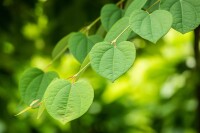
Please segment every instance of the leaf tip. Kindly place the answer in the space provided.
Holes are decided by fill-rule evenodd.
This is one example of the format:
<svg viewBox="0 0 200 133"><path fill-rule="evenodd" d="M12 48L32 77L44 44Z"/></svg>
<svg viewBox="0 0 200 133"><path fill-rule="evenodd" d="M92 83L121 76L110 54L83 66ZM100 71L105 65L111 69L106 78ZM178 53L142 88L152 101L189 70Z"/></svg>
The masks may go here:
<svg viewBox="0 0 200 133"><path fill-rule="evenodd" d="M59 120L62 125L64 125L70 121L66 120L62 119L64 120Z"/></svg>
<svg viewBox="0 0 200 133"><path fill-rule="evenodd" d="M111 78L111 82L114 83L116 79L114 77L112 80Z"/></svg>
<svg viewBox="0 0 200 133"><path fill-rule="evenodd" d="M158 42L158 39L151 39L153 40L148 40L151 42L155 44Z"/></svg>

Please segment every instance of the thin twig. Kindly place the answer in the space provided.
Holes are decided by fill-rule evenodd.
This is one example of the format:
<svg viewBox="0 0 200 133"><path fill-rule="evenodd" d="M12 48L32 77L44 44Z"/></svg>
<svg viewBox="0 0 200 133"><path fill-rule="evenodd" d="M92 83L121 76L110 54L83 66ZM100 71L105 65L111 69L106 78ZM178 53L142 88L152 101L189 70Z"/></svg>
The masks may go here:
<svg viewBox="0 0 200 133"><path fill-rule="evenodd" d="M118 38L131 26L129 25L116 37L112 42L111 40L111 44L115 44Z"/></svg>

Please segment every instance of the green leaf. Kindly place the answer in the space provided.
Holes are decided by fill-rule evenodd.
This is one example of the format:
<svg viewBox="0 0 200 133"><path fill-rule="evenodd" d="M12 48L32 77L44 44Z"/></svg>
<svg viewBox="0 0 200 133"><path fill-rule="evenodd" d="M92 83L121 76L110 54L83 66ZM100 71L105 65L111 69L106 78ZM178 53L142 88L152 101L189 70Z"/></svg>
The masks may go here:
<svg viewBox="0 0 200 133"><path fill-rule="evenodd" d="M162 0L160 4L160 8L166 10L167 10L172 13L173 19L173 23L172 27L176 30L182 33L186 33L195 29L200 23L200 0Z"/></svg>
<svg viewBox="0 0 200 133"><path fill-rule="evenodd" d="M47 91L45 92L44 99L45 106L48 113L55 119L59 121L63 124L64 124L81 116L87 111L92 103L94 95L93 89L90 84L89 84L85 81L79 81L72 84L70 82L63 79L56 79L49 85Z"/></svg>
<svg viewBox="0 0 200 133"><path fill-rule="evenodd" d="M100 36L96 34L94 35L92 35L87 38L94 44L99 43L97 42L102 42L103 40L104 39Z"/></svg>
<svg viewBox="0 0 200 133"><path fill-rule="evenodd" d="M53 60L55 60L59 58L66 50L68 46L68 42L69 38L75 33L71 33L67 35L60 40L56 45L53 50L52 55Z"/></svg>
<svg viewBox="0 0 200 133"><path fill-rule="evenodd" d="M92 41L89 39L88 38L86 35L80 32L76 32L78 33L74 33L74 34L71 38L70 36L69 43L69 49L70 51L77 60L81 63L82 63L87 55L90 51L94 44L93 41Z"/></svg>
<svg viewBox="0 0 200 133"><path fill-rule="evenodd" d="M135 59L136 53L135 47L133 43L126 41L116 44L116 46L112 45L108 42L101 42L96 44L92 49L89 55L90 55L91 65L92 67L96 72L104 77L113 81L115 80L127 71L132 65Z"/></svg>
<svg viewBox="0 0 200 133"><path fill-rule="evenodd" d="M132 2L131 3L128 7L125 12L125 16L130 16L133 11L141 9L145 4L147 1L148 0L135 0Z"/></svg>
<svg viewBox="0 0 200 133"><path fill-rule="evenodd" d="M170 30L172 23L172 16L168 11L162 10L157 10L150 14L149 14L146 12L141 10L137 10L132 13L129 21L131 29L137 34L143 38L148 40L154 43L155 43Z"/></svg>
<svg viewBox="0 0 200 133"><path fill-rule="evenodd" d="M106 4L101 10L100 16L101 20L101 22L106 31L108 31L116 21L120 19L123 15L123 13L121 9L119 8L114 4Z"/></svg>
<svg viewBox="0 0 200 133"><path fill-rule="evenodd" d="M101 24L97 30L96 29L96 34L101 37L104 38L106 34L107 33L102 24Z"/></svg>
<svg viewBox="0 0 200 133"><path fill-rule="evenodd" d="M104 40L108 42L111 42L119 36L124 30L125 29L129 26L129 19L128 17L124 17L122 18L116 22L108 32L106 35ZM128 29L117 39L117 43L127 40L131 32L131 29L130 28Z"/></svg>
<svg viewBox="0 0 200 133"><path fill-rule="evenodd" d="M126 11L129 6L134 0L128 0L125 2L124 8Z"/></svg>
<svg viewBox="0 0 200 133"><path fill-rule="evenodd" d="M42 100L43 95L46 89L52 80L58 77L58 75L54 72L49 72L45 73L41 70L37 68L31 68L27 70L26 70L22 76L19 82L19 89L21 94L22 100L23 102L29 106L34 100Z"/></svg>

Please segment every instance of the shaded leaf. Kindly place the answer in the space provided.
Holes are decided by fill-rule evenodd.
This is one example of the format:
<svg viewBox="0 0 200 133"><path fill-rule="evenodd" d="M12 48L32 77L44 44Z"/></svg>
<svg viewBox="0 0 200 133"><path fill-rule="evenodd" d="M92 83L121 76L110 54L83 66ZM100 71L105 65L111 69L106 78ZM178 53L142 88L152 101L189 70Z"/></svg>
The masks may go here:
<svg viewBox="0 0 200 133"><path fill-rule="evenodd" d="M107 4L101 9L100 18L101 18L101 22L103 26L105 29L106 30L108 31L116 21L120 19L123 15L122 9L118 8L117 5L113 4Z"/></svg>
<svg viewBox="0 0 200 133"><path fill-rule="evenodd" d="M102 37L103 39L106 34L106 32L103 26L102 27L102 23L97 30L96 33L96 34L101 37Z"/></svg>
<svg viewBox="0 0 200 133"><path fill-rule="evenodd" d="M99 42L102 42L103 40L104 39L100 36L96 34L94 35L92 35L87 38L91 41L92 41L93 44L95 44Z"/></svg>
<svg viewBox="0 0 200 133"><path fill-rule="evenodd" d="M70 51L77 60L81 63L82 63L87 55L90 51L94 44L93 41L92 41L89 39L88 38L86 35L80 32L76 32L78 33L74 33L74 34L71 38L70 36L69 43L69 49Z"/></svg>

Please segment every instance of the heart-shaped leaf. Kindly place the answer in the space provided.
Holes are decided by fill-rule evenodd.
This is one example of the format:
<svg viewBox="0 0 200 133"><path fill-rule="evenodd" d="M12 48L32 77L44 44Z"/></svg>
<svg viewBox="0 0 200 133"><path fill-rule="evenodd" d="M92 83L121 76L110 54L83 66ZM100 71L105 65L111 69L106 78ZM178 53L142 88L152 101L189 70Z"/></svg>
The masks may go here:
<svg viewBox="0 0 200 133"><path fill-rule="evenodd" d="M21 94L22 100L25 103L29 106L34 100L38 100L39 99L41 101L45 91L48 86L52 80L58 77L57 73L53 72L49 72L45 73L41 70L37 68L31 68L27 70L26 70L22 76L19 82L19 89Z"/></svg>
<svg viewBox="0 0 200 133"><path fill-rule="evenodd" d="M111 28L114 23L122 17L123 13L121 9L119 8L114 4L107 4L101 9L101 13L100 16L102 24L106 31L107 31Z"/></svg>
<svg viewBox="0 0 200 133"><path fill-rule="evenodd" d="M173 19L173 23L172 27L176 30L182 33L186 33L195 29L200 23L200 0L162 0L160 4L160 8L166 10L167 10L172 13Z"/></svg>
<svg viewBox="0 0 200 133"><path fill-rule="evenodd" d="M113 81L115 80L127 71L132 65L135 59L136 53L135 47L133 43L126 41L116 44L116 46L113 45L108 42L101 42L96 44L92 49L89 55L90 55L91 65L92 67L96 72L104 77Z"/></svg>
<svg viewBox="0 0 200 133"><path fill-rule="evenodd" d="M45 93L44 97L44 101L47 112L55 119L59 121L64 124L81 116L87 111L92 103L94 95L93 88L85 81L79 81L72 84L70 82L63 79L55 79L48 87L48 88Z"/></svg>
<svg viewBox="0 0 200 133"><path fill-rule="evenodd" d="M167 11L161 10L157 10L150 14L142 10L138 10L136 11L135 11L131 14L129 22L130 24L131 29L136 33L143 38L148 40L154 43L155 43L170 30L172 23L172 15Z"/></svg>
<svg viewBox="0 0 200 133"><path fill-rule="evenodd" d="M78 33L74 33L72 37L70 37L69 42L69 49L70 51L77 60L81 63L82 63L87 55L88 54L95 43L93 43L97 40L93 37L90 37L94 39L95 40L90 40L86 35L80 32L76 32Z"/></svg>

